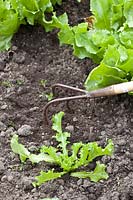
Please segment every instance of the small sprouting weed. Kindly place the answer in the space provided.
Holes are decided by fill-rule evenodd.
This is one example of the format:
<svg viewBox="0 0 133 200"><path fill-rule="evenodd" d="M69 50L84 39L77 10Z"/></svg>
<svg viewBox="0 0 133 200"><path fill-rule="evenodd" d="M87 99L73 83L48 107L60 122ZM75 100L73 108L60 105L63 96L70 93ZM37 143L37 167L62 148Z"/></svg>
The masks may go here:
<svg viewBox="0 0 133 200"><path fill-rule="evenodd" d="M17 81L16 79L16 84L20 86L24 84L24 80L22 80L18 79Z"/></svg>
<svg viewBox="0 0 133 200"><path fill-rule="evenodd" d="M47 94L44 92L42 92L39 96L40 98L45 99L47 98L48 101L51 101L53 98L53 93L52 92L48 94Z"/></svg>
<svg viewBox="0 0 133 200"><path fill-rule="evenodd" d="M47 80L41 79L39 82L40 85L44 87L46 86Z"/></svg>
<svg viewBox="0 0 133 200"><path fill-rule="evenodd" d="M9 81L7 79L6 81L2 81L0 84L0 85L5 87L8 88L12 87L13 84Z"/></svg>
<svg viewBox="0 0 133 200"><path fill-rule="evenodd" d="M53 93L52 92L50 93L45 95L49 102L50 101L53 99Z"/></svg>

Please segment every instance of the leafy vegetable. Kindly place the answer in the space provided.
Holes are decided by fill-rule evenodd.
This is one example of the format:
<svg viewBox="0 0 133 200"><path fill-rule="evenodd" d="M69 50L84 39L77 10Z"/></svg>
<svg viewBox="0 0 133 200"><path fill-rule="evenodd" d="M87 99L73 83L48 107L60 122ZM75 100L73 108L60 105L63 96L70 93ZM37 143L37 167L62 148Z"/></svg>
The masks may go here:
<svg viewBox="0 0 133 200"><path fill-rule="evenodd" d="M51 12L53 12L53 5L58 4L60 5L62 1L60 0L29 0L27 4L27 1L25 0L18 0L20 1L12 0L0 0L0 50L8 50L11 44L11 40L14 34L15 33L16 33L18 29L21 24L27 24L27 23L31 25L40 24L45 28L47 29L48 25L49 25L49 21L46 21L46 17L45 14Z"/></svg>
<svg viewBox="0 0 133 200"><path fill-rule="evenodd" d="M70 146L72 147L67 148L69 143L68 138L70 137L70 133L66 132L63 132L61 122L62 124L62 119L65 113L61 112L59 113L54 115L52 119L53 123L52 130L56 131L56 135L54 137L58 143L57 147L43 145L40 149L40 153L38 155L34 154L32 154L26 149L24 145L20 144L18 141L18 136L14 135L11 140L11 147L14 153L18 154L20 157L21 162L25 162L27 158L28 159L33 163L37 163L41 161L50 162L48 163L53 163L61 167L61 171L57 172L53 169L48 171L48 172L41 171L39 176L35 177L36 181L32 184L35 186L38 186L47 181L55 179L60 177L69 172L71 176L73 176L81 178L90 178L90 180L96 182L102 179L107 179L108 175L105 171L106 166L97 162L96 169L95 167L94 171L88 172L81 171L77 172L72 172L82 166L86 166L96 158L100 156L107 155L111 156L113 152L114 148L113 144L111 140L108 140L108 144L105 148L101 148L96 142L92 142L84 144L81 142L75 143Z"/></svg>
<svg viewBox="0 0 133 200"><path fill-rule="evenodd" d="M67 19L65 25L61 29L58 35L62 45L64 43L72 46L74 50L74 55L75 55L82 59L88 57L92 59L95 63L100 64L100 65L93 69L89 75L85 83L86 90L90 91L93 90L117 83L131 81L133 77L133 66L132 68L133 60L133 1L123 0L106 0L108 1L100 0L90 0L90 9L93 15L89 18L90 22L78 24L77 26L72 27L67 24Z"/></svg>
<svg viewBox="0 0 133 200"><path fill-rule="evenodd" d="M27 23L31 25L39 24L43 26L47 32L57 27L59 29L57 20L54 20L54 15L56 14L53 14L55 4L61 5L62 1L63 0L29 0L27 4L27 0L18 0L20 1L14 0L0 0L0 51L7 50L10 48L11 44L11 40L14 34L15 33L16 33L18 29L21 24L27 24ZM52 20L47 20L46 17L47 13L51 13L53 16ZM76 1L80 2L80 0Z"/></svg>
<svg viewBox="0 0 133 200"><path fill-rule="evenodd" d="M133 77L133 69L132 65L133 61L133 1L125 0L98 0L90 0L90 9L92 13L92 16L90 16L88 22L82 23L77 25L73 27L69 26L67 14L66 13L56 18L56 13L52 12L54 11L53 5L57 4L61 5L62 1L60 0L32 0L28 1L28 5L26 0L0 0L0 50L6 50L10 47L10 43L12 38L14 34L18 29L21 24L28 24L32 25L39 24L43 26L46 31L50 31L55 28L58 28L59 30L58 36L61 44L67 44L72 46L74 50L74 55L75 55L82 59L88 57L92 59L95 63L100 64L95 68L94 68L90 74L85 82L85 88L89 91L93 90L117 83L131 81ZM46 13L51 12L51 19L47 21ZM81 0L76 0L79 2Z"/></svg>

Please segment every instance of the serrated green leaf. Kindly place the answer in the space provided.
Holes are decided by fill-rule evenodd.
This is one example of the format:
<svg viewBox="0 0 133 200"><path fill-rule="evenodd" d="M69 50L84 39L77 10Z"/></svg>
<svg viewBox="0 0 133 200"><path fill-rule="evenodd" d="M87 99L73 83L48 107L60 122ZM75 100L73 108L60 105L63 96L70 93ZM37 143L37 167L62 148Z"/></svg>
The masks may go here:
<svg viewBox="0 0 133 200"><path fill-rule="evenodd" d="M74 55L81 59L88 57L91 57L91 54L83 47L79 47L75 44L73 45L74 51Z"/></svg>
<svg viewBox="0 0 133 200"><path fill-rule="evenodd" d="M74 159L72 160L76 160L78 158L78 154L80 149L83 145L83 143L81 142L77 143L73 143L73 145L71 147L72 151L72 155L70 156Z"/></svg>
<svg viewBox="0 0 133 200"><path fill-rule="evenodd" d="M88 155L88 161L90 162L94 160L95 158L100 156L107 155L111 156L113 154L114 150L114 146L112 140L108 140L108 145L104 148L102 148L99 146L98 145L96 142L89 143L88 146L88 152L89 150Z"/></svg>
<svg viewBox="0 0 133 200"><path fill-rule="evenodd" d="M53 93L52 92L50 93L45 95L45 96L49 102L50 101L53 99Z"/></svg>
<svg viewBox="0 0 133 200"><path fill-rule="evenodd" d="M60 157L57 153L58 149L57 149L53 147L52 146L48 147L44 145L43 145L40 150L40 152L48 155L49 159L50 160L46 162L52 162L58 164L60 164L61 160L60 161Z"/></svg>
<svg viewBox="0 0 133 200"><path fill-rule="evenodd" d="M90 178L91 181L96 182L97 182L102 179L107 179L108 177L108 175L105 170L106 166L104 164L100 164L98 161L96 167L93 172L88 172L84 171L78 172L74 172L70 174L71 176L81 178Z"/></svg>
<svg viewBox="0 0 133 200"><path fill-rule="evenodd" d="M81 166L86 166L84 165L88 164L88 157L89 153L88 149L89 151L88 146L90 144L83 144L80 150L79 151L79 157L75 162L75 167L77 168Z"/></svg>
<svg viewBox="0 0 133 200"><path fill-rule="evenodd" d="M67 23L68 25L68 18L66 13L63 14L57 18L56 15L56 13L53 13L52 19L49 21L46 20L44 16L43 19L40 23L44 28L45 28L46 32L53 30L55 28L61 29L62 32L64 25L65 27Z"/></svg>
<svg viewBox="0 0 133 200"><path fill-rule="evenodd" d="M61 148L64 155L64 156L68 155L68 151L66 147L69 142L68 140L67 142L67 138L70 137L70 133L66 132L62 132L64 133L60 132L58 133L57 133L55 137L56 141L60 142L59 143L58 147L60 147Z"/></svg>
<svg viewBox="0 0 133 200"><path fill-rule="evenodd" d="M62 1L63 0L51 0L52 4L55 5L56 4L61 5Z"/></svg>
<svg viewBox="0 0 133 200"><path fill-rule="evenodd" d="M13 36L14 35L9 35L11 36L0 36L0 51L8 50L10 48L11 44L11 40Z"/></svg>
<svg viewBox="0 0 133 200"><path fill-rule="evenodd" d="M33 185L34 187L39 186L44 183L51 180L58 178L59 178L65 174L67 172L54 172L53 170L49 170L48 172L41 171L40 174L40 175L35 177L36 181L37 182L33 182Z"/></svg>
<svg viewBox="0 0 133 200"><path fill-rule="evenodd" d="M131 80L131 79L133 76L133 69L132 65L133 61L133 49L127 49L126 54L127 52L128 59L120 65L118 67L127 73L127 77L130 82ZM130 74L131 77L128 78L128 74Z"/></svg>
<svg viewBox="0 0 133 200"><path fill-rule="evenodd" d="M64 112L58 112L60 113L56 114L52 117L52 121L53 123L52 128L53 130L59 132L57 133L62 133L62 124L61 126L63 115L64 117Z"/></svg>

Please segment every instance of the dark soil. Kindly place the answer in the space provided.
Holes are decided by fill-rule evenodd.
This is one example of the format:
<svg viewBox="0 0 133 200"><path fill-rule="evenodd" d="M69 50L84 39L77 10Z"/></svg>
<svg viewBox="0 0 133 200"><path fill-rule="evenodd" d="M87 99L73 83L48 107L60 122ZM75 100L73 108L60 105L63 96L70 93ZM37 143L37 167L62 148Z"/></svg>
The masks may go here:
<svg viewBox="0 0 133 200"><path fill-rule="evenodd" d="M24 145L31 150L39 147L43 144L49 145L54 143L52 138L53 132L50 127L44 124L43 115L43 108L47 102L45 95L51 93L51 86L56 83L61 83L76 87L83 88L83 84L90 70L95 65L88 59L80 60L72 55L72 50L66 46L60 47L55 31L47 33L40 27L21 27L18 34L14 38L12 49L5 53L0 53L0 80L1 84L0 89L0 200L38 200L47 197L57 197L61 200L133 200L133 106L133 98L125 94L108 98L103 98L93 99L86 101L81 101L70 102L70 110L65 103L57 105L51 106L49 112L49 120L51 116L59 111L64 111L65 115L63 123L64 130L69 130L72 134L70 139L71 143L79 141L87 142L92 141L96 141L103 146L110 137L115 145L115 151L112 158L105 156L100 160L107 165L107 170L109 174L109 179L95 184L88 179L80 179L69 177L68 175L56 180L44 184L38 188L33 188L32 183L35 176L39 174L40 170L46 170L50 167L44 163L33 165L29 162L22 166L17 156L11 151L10 144L10 140L14 132L15 132L24 125L29 125L31 130L31 135L20 135L20 140ZM71 24L76 24L78 18L86 16L89 14L87 6L89 1L85 0L82 5L77 3L73 0L64 2L61 8L62 12L69 11ZM71 95L66 91L59 91L61 96ZM40 84L40 80L47 80L45 88Z"/></svg>

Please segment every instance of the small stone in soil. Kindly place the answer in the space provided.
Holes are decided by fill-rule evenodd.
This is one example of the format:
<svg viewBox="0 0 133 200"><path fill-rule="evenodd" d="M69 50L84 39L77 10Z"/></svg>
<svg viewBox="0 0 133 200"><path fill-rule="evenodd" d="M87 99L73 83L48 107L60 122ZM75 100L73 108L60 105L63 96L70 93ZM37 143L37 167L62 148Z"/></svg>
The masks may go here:
<svg viewBox="0 0 133 200"><path fill-rule="evenodd" d="M3 122L8 120L8 114L4 113L0 116L0 121Z"/></svg>
<svg viewBox="0 0 133 200"><path fill-rule="evenodd" d="M8 175L7 178L8 182L12 182L14 178L12 175Z"/></svg>
<svg viewBox="0 0 133 200"><path fill-rule="evenodd" d="M6 175L2 176L1 181L1 182L5 182L7 180L7 176Z"/></svg>
<svg viewBox="0 0 133 200"><path fill-rule="evenodd" d="M13 57L13 59L16 63L21 64L23 64L25 61L25 52L21 53L16 54L16 52Z"/></svg>
<svg viewBox="0 0 133 200"><path fill-rule="evenodd" d="M32 129L31 131L32 127L29 125L24 125L20 127L17 132L19 134L17 135L23 136L27 136L33 134Z"/></svg>
<svg viewBox="0 0 133 200"><path fill-rule="evenodd" d="M73 117L73 122L77 122L79 120L75 117Z"/></svg>
<svg viewBox="0 0 133 200"><path fill-rule="evenodd" d="M23 185L25 190L29 190L33 189L32 182L33 182L33 178L32 177L28 177L24 176L22 179L21 185L22 184Z"/></svg>
<svg viewBox="0 0 133 200"><path fill-rule="evenodd" d="M6 125L2 122L0 120L0 131L5 131L6 129Z"/></svg>
<svg viewBox="0 0 133 200"><path fill-rule="evenodd" d="M1 110L4 110L8 107L7 104L5 104L1 106Z"/></svg>
<svg viewBox="0 0 133 200"><path fill-rule="evenodd" d="M69 124L66 128L67 131L73 132L74 130L74 126L70 125Z"/></svg>
<svg viewBox="0 0 133 200"><path fill-rule="evenodd" d="M5 61L2 59L0 59L0 71L3 71L5 67Z"/></svg>

